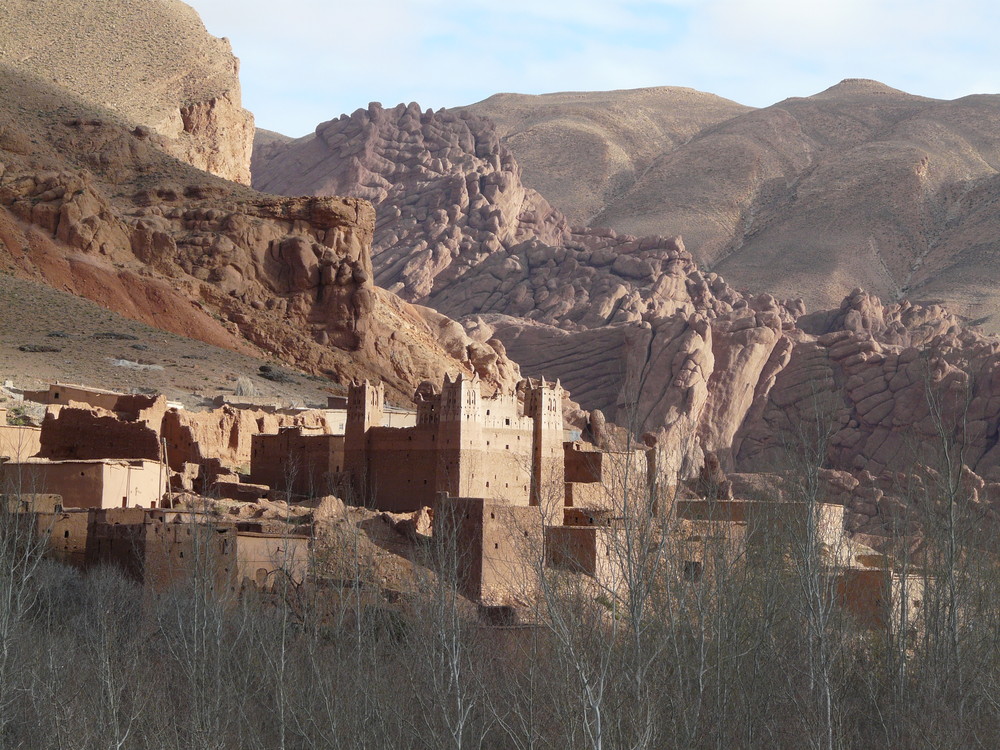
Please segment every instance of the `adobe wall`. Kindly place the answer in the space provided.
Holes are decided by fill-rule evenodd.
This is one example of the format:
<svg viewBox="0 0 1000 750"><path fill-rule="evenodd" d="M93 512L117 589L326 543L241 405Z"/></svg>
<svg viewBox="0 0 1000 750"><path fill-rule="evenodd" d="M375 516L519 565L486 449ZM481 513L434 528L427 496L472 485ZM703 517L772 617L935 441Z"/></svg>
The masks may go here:
<svg viewBox="0 0 1000 750"><path fill-rule="evenodd" d="M607 492L601 483L565 482L565 484L565 506L588 509L610 509L612 504Z"/></svg>
<svg viewBox="0 0 1000 750"><path fill-rule="evenodd" d="M68 405L73 402L90 407L97 407L110 411L114 411L119 397L124 394L98 389L89 389L82 386L55 383L50 385L46 390L34 391L25 391L24 398L48 405Z"/></svg>
<svg viewBox="0 0 1000 750"><path fill-rule="evenodd" d="M62 496L57 494L45 493L34 494L29 492L19 494L0 494L0 510L4 510L9 513L55 513L62 510Z"/></svg>
<svg viewBox="0 0 1000 750"><path fill-rule="evenodd" d="M259 434L252 436L251 443L250 481L276 489L312 497L334 494L344 470L344 448L345 438L341 435L306 433L300 428L284 428L275 435Z"/></svg>
<svg viewBox="0 0 1000 750"><path fill-rule="evenodd" d="M206 577L211 580L217 591L235 591L236 549L235 528L231 525L213 525L194 523L166 523L159 517L138 509L116 509L105 511L92 511L85 565L113 564L131 577L155 590L162 590L191 576Z"/></svg>
<svg viewBox="0 0 1000 750"><path fill-rule="evenodd" d="M104 476L103 463L96 462L49 463L35 459L33 460L0 464L0 485L6 493L48 493L62 495L65 508L102 508Z"/></svg>
<svg viewBox="0 0 1000 750"><path fill-rule="evenodd" d="M620 584L622 576L618 561L621 557L623 542L621 529L605 526L594 525L590 526L545 526L545 565L549 567L586 575L592 577L606 587L616 590Z"/></svg>
<svg viewBox="0 0 1000 750"><path fill-rule="evenodd" d="M460 490L462 496L498 499L513 505L529 505L532 478L533 444L529 420L519 420L510 428L499 426L484 426L481 433L481 443L477 446L463 449L461 457L462 480ZM527 429L522 428L522 422L527 422Z"/></svg>
<svg viewBox="0 0 1000 750"><path fill-rule="evenodd" d="M0 414L0 458L5 458L9 460L20 460L37 455L41 447L40 438L42 432L39 428L23 426L7 426L5 417Z"/></svg>
<svg viewBox="0 0 1000 750"><path fill-rule="evenodd" d="M365 441L366 459L363 474L355 484L365 496L355 500L364 503L370 502L378 509L393 512L411 512L426 506L433 507L438 490L442 485L447 486L449 475L454 479L458 467L439 461L439 444L433 426L421 425L413 428L395 428L373 427L368 430Z"/></svg>
<svg viewBox="0 0 1000 750"><path fill-rule="evenodd" d="M513 506L488 501L482 498L453 498L442 495L437 500L434 518L434 538L440 553L445 556L444 563L454 565L460 592L471 599L494 605L525 602L537 589L537 568L542 552L542 520L538 509L526 506Z"/></svg>
<svg viewBox="0 0 1000 750"><path fill-rule="evenodd" d="M280 582L280 576L285 575L294 583L301 583L305 578L309 569L309 537L294 535L282 535L246 532L237 532L237 581L243 585L251 584L260 588L271 588Z"/></svg>
<svg viewBox="0 0 1000 750"><path fill-rule="evenodd" d="M36 459L27 461L0 463L0 485L6 493L59 494L65 508L101 508L131 506L153 507L151 503L159 501L163 484L160 463L141 461L133 463L125 462L82 461L51 462Z"/></svg>
<svg viewBox="0 0 1000 750"><path fill-rule="evenodd" d="M157 508L161 503L165 489L166 473L163 465L158 462L145 461L104 463L102 503L103 508L131 507L140 508Z"/></svg>
<svg viewBox="0 0 1000 750"><path fill-rule="evenodd" d="M646 452L642 450L624 451L600 451L578 442L564 444L566 484L565 502L567 506L614 510L624 513L628 507L645 509L651 503Z"/></svg>
<svg viewBox="0 0 1000 750"><path fill-rule="evenodd" d="M133 422L120 421L114 413L86 407L60 407L48 409L43 421L40 436L39 457L56 460L114 458L119 459L159 459L161 450L157 431L141 421Z"/></svg>
<svg viewBox="0 0 1000 750"><path fill-rule="evenodd" d="M747 524L722 520L692 520L678 519L674 526L669 553L677 575L688 580L698 580L704 575L713 576L720 572L728 571L734 562L745 558Z"/></svg>
<svg viewBox="0 0 1000 750"><path fill-rule="evenodd" d="M808 521L809 505L805 502L729 500L676 500L675 505L678 519L723 521L747 524L748 544L760 546L767 544L786 544L802 537ZM841 505L826 503L815 503L817 543L836 550L845 540L844 521L845 508Z"/></svg>
<svg viewBox="0 0 1000 750"><path fill-rule="evenodd" d="M493 502L485 502L483 510L483 553L481 595L483 602L489 604L505 604L524 603L537 592L537 574L542 562L543 550L543 534L542 515L537 507L515 506Z"/></svg>
<svg viewBox="0 0 1000 750"><path fill-rule="evenodd" d="M236 591L237 582L237 542L235 526L229 525L186 523L169 523L148 520L142 527L143 537L138 552L142 560L141 580L153 589L162 590L177 582L185 581L192 576L211 579L217 591ZM104 527L103 530L113 535L118 527ZM117 531L127 538L128 532Z"/></svg>
<svg viewBox="0 0 1000 750"><path fill-rule="evenodd" d="M51 557L60 562L80 568L85 567L87 560L87 550L92 514L85 510L74 510L57 513L36 513L36 527L40 536L47 540L48 552Z"/></svg>

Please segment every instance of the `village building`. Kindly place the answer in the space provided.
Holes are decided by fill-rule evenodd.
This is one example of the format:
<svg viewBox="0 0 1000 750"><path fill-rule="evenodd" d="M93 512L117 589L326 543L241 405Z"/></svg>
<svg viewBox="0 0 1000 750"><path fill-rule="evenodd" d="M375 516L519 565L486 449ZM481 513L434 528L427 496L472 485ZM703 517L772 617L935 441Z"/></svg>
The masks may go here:
<svg viewBox="0 0 1000 750"><path fill-rule="evenodd" d="M166 489L167 476L165 468L160 462L141 459L101 459L52 461L36 458L0 463L0 486L5 494L17 495L28 494L54 494L62 496L62 506L68 508L156 508Z"/></svg>
<svg viewBox="0 0 1000 750"><path fill-rule="evenodd" d="M616 510L620 512L632 512L639 508L648 509L650 481L646 450L636 449L625 451L601 450L592 445L578 441L564 443L565 487L565 507L592 510Z"/></svg>
<svg viewBox="0 0 1000 750"><path fill-rule="evenodd" d="M357 503L397 513L434 505L439 491L454 497L486 498L507 505L540 507L549 522L560 516L565 497L562 404L563 391L559 384L523 380L523 408L517 393L501 393L489 398L482 397L479 378L445 377L440 393L427 383L418 390L416 424L412 427L382 427L385 411L383 385L366 382L349 386L344 458Z"/></svg>
<svg viewBox="0 0 1000 750"><path fill-rule="evenodd" d="M504 605L529 601L537 589L537 580L542 557L542 516L538 507L512 505L480 498L451 497L442 492L436 501L433 528L437 552L443 559L439 561L447 570L455 570L457 589L468 598L491 605Z"/></svg>
<svg viewBox="0 0 1000 750"><path fill-rule="evenodd" d="M198 512L132 508L99 509L89 508L36 514L37 529L47 543L50 556L59 561L84 569L103 564L114 565L136 580L158 591L194 575L210 580L218 592L236 591L239 586L273 587L282 580L301 584L308 571L310 538L304 535L242 531L239 523L220 523Z"/></svg>

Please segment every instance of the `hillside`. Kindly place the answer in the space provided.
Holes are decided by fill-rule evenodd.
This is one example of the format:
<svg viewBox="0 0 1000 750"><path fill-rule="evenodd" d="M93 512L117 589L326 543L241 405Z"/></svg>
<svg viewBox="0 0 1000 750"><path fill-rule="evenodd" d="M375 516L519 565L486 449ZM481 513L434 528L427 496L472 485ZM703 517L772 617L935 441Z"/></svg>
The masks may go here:
<svg viewBox="0 0 1000 750"><path fill-rule="evenodd" d="M595 225L595 216L626 193L662 153L679 147L705 129L750 110L746 106L706 93L677 86L603 92L568 92L539 95L499 94L457 110L487 118L496 125L497 133L522 166L524 184L540 192L575 225ZM641 234L671 234L668 227Z"/></svg>
<svg viewBox="0 0 1000 750"><path fill-rule="evenodd" d="M857 285L888 299L941 302L968 319L982 321L988 330L1000 331L998 284L996 210L1000 189L1000 96L972 96L954 101L934 100L901 92L874 81L850 79L811 97L789 99L759 110L730 110L703 94L692 111L720 117L715 121L692 119L687 138L664 139L640 130L646 140L629 145L619 134L646 116L634 103L651 98L650 90L585 95L603 117L600 128L581 125L596 115L578 115L567 94L548 97L497 96L466 109L496 120L503 142L522 167L527 185L548 169L556 176L540 191L565 214L633 235L680 234L699 264L725 275L730 283L787 298L802 297L810 310L832 306ZM644 165L624 181L591 155L610 153ZM572 161L581 171L559 170L563 161ZM657 122L675 127L661 115ZM590 140L578 137L582 127Z"/></svg>
<svg viewBox="0 0 1000 750"><path fill-rule="evenodd" d="M146 127L165 138L164 147L172 154L198 168L249 185L249 165L253 136L253 116L241 107L239 62L233 55L228 40L209 36L195 10L179 0L72 0L6 0L0 7L0 65L69 93L86 105L110 111L129 125Z"/></svg>

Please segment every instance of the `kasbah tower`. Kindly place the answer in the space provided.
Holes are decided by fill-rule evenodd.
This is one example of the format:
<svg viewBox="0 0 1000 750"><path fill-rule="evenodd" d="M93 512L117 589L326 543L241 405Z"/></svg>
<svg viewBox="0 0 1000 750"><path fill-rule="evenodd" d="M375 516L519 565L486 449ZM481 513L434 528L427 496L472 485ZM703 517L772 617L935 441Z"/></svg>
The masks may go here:
<svg viewBox="0 0 1000 750"><path fill-rule="evenodd" d="M349 386L344 463L361 501L387 511L409 511L433 505L438 492L446 492L453 497L485 498L520 506L541 505L547 522L557 522L563 504L564 463L562 406L563 390L558 382L522 380L524 408L521 414L517 392L502 393L484 399L478 377L452 376L445 376L440 393L422 387L417 394L417 425L405 428L381 427L384 411L384 390L381 384L354 383Z"/></svg>

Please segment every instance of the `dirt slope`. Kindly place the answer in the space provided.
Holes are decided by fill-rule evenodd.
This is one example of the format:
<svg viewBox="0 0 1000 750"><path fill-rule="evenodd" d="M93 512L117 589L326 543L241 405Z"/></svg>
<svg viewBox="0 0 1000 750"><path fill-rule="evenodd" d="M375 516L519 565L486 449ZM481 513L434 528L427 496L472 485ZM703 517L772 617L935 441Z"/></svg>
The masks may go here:
<svg viewBox="0 0 1000 750"><path fill-rule="evenodd" d="M6 0L0 7L0 64L72 93L85 104L110 110L127 123L146 126L165 138L164 147L173 155L217 175L248 184L253 134L253 116L241 107L238 59L233 56L228 40L209 36L195 10L179 0Z"/></svg>

